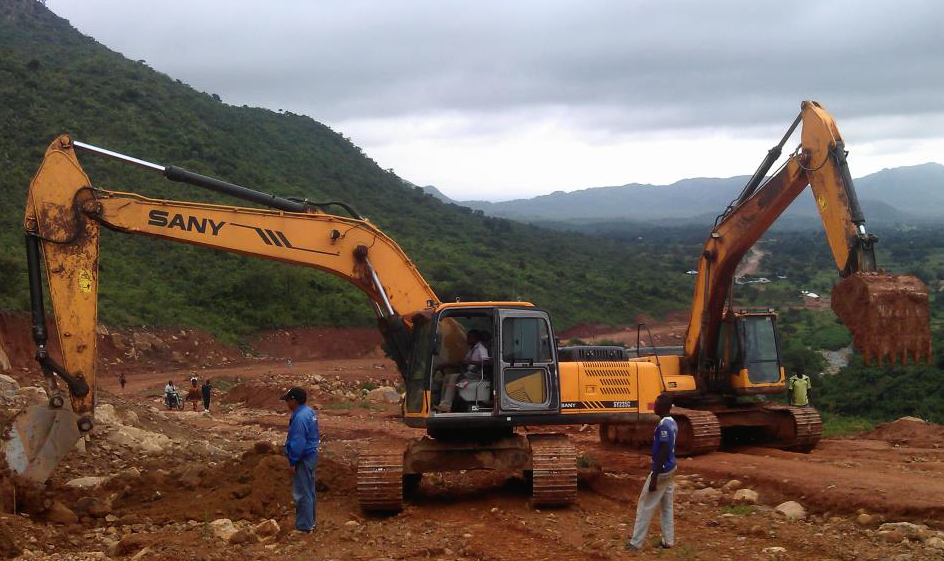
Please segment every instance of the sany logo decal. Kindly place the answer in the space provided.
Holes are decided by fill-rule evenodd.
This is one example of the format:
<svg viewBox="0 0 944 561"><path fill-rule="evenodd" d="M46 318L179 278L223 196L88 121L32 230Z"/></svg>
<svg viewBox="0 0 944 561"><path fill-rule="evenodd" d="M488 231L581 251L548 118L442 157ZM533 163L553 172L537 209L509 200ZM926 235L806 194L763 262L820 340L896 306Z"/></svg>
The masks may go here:
<svg viewBox="0 0 944 561"><path fill-rule="evenodd" d="M226 223L224 220L218 223L211 219L192 216L185 216L176 212L169 220L170 212L159 210L151 210L148 215L149 219L148 224L154 226L170 228L178 228L183 231L195 231L202 234L207 233L208 227L212 236L217 236L220 230Z"/></svg>

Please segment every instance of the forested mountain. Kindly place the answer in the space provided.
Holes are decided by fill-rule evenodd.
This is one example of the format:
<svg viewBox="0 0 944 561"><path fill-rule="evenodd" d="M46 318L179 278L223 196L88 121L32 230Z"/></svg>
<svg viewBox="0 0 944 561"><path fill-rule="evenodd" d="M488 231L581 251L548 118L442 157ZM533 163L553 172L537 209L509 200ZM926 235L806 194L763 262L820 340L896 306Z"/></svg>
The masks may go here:
<svg viewBox="0 0 944 561"><path fill-rule="evenodd" d="M466 201L459 203L495 216L534 221L584 222L591 221L621 221L665 224L698 222L710 225L714 219L741 190L750 176L738 176L730 178L698 178L682 180L669 185L631 184L619 186L590 188L569 192L560 191L538 197L494 203L483 201ZM887 169L855 180L855 185L863 210L870 222L944 221L944 166L934 163ZM811 192L807 189L784 214L784 220L792 223L813 224L817 215Z"/></svg>
<svg viewBox="0 0 944 561"><path fill-rule="evenodd" d="M35 0L0 1L0 225L0 308L26 309L28 300L21 223L28 184L51 140L66 131L77 139L159 163L172 164L279 195L346 201L395 238L412 258L444 301L456 299L526 299L551 309L560 327L580 321L626 323L642 312L657 314L682 307L691 290L690 278L670 273L661 257L634 252L617 243L573 234L559 233L492 217L438 200L381 168L344 136L306 116L249 107L235 107L148 67L144 61L131 61L80 33ZM101 316L106 323L128 325L188 325L231 337L274 326L368 324L372 318L362 293L327 274L198 248L104 231L101 247ZM165 198L237 204L241 202L88 155L79 155L95 186Z"/></svg>

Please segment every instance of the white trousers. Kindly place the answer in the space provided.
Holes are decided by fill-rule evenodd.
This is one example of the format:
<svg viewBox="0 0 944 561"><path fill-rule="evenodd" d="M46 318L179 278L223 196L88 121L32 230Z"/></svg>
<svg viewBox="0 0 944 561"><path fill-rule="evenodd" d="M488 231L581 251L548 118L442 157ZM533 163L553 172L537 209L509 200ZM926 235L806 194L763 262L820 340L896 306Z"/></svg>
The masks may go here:
<svg viewBox="0 0 944 561"><path fill-rule="evenodd" d="M649 486L652 473L647 477L638 500L633 533L631 540L632 545L639 549L642 547L654 513L656 509L660 509L660 520L662 531L662 539L666 546L674 546L674 520L673 503L675 487L674 480L677 467L669 472L658 476L657 487L656 491L649 492Z"/></svg>
<svg viewBox="0 0 944 561"><path fill-rule="evenodd" d="M457 389L456 385L462 373L451 373L444 375L443 380L442 393L439 405L442 407L451 409Z"/></svg>

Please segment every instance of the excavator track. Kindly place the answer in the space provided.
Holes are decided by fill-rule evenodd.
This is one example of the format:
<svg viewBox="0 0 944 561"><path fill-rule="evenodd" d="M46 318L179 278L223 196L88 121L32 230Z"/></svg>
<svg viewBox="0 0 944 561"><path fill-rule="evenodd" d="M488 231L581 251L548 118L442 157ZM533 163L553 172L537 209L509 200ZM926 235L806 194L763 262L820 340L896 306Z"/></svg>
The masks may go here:
<svg viewBox="0 0 944 561"><path fill-rule="evenodd" d="M563 434L535 434L528 436L531 448L532 462L532 503L535 507L548 506L565 506L575 503L577 496L577 480L576 449Z"/></svg>
<svg viewBox="0 0 944 561"><path fill-rule="evenodd" d="M365 511L400 511L403 507L403 452L379 448L370 448L360 454L357 466L357 496L360 507Z"/></svg>
<svg viewBox="0 0 944 561"><path fill-rule="evenodd" d="M718 418L714 413L707 411L673 407L671 413L678 426L678 436L676 442L676 456L692 456L712 452L718 449L721 443L721 428Z"/></svg>
<svg viewBox="0 0 944 561"><path fill-rule="evenodd" d="M821 438L822 434L822 421L818 412L813 407L801 407L781 405L769 405L765 408L777 412L784 416L780 433L781 439L771 444L778 448L797 451L808 452L814 448Z"/></svg>
<svg viewBox="0 0 944 561"><path fill-rule="evenodd" d="M678 435L676 443L676 456L689 456L707 453L717 450L721 443L721 428L718 418L712 412L676 407L672 407L671 415L678 425ZM656 421L626 425L600 424L600 440L606 444L619 445L628 445L632 447L647 447L652 445Z"/></svg>

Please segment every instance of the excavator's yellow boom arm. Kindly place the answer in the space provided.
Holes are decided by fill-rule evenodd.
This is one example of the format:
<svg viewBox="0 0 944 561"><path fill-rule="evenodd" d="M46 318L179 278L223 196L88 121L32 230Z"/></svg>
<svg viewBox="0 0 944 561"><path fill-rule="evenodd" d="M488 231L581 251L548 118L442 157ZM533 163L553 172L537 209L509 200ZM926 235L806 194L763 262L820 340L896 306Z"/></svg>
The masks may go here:
<svg viewBox="0 0 944 561"><path fill-rule="evenodd" d="M318 269L346 280L366 293L378 317L378 323L402 369L406 359L408 331L413 313L437 307L439 299L401 248L382 231L341 203L353 216L349 218L321 212L316 204L275 197L172 167L166 168L72 141L68 136L60 136L48 147L43 161L30 185L24 221L33 316L33 336L37 346L37 358L43 370L51 407L20 415L12 428L12 445L6 445L8 466L28 480L43 481L72 445L77 435L92 428L97 350L97 320L99 239L101 226L121 232L144 235ZM274 210L153 199L129 193L95 189L79 163L74 149L79 146L163 173L169 177L278 208ZM57 364L48 354L40 261L44 264L64 364ZM66 410L56 376L68 385L71 411Z"/></svg>
<svg viewBox="0 0 944 561"><path fill-rule="evenodd" d="M915 276L885 274L876 267L873 245L877 238L868 234L846 161L845 145L834 120L818 102L803 101L801 112L779 144L773 149L739 196L718 219L704 246L700 259L684 350L689 367L699 371L711 367L736 268L742 258L804 189L810 184L837 268L844 279L833 289L832 308L853 335L854 345L865 354L866 360L874 359L906 362L909 356L916 361L930 358L930 334L927 289ZM801 144L776 173L765 181L766 173L779 156L783 146L796 127L802 123Z"/></svg>

